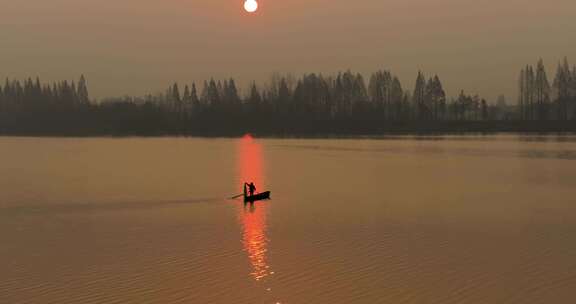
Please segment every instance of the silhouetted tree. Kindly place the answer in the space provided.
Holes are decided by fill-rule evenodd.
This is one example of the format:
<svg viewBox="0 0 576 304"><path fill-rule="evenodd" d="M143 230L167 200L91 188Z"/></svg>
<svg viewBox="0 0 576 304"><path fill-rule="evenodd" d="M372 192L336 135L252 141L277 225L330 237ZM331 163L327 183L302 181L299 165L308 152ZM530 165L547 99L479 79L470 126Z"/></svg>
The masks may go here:
<svg viewBox="0 0 576 304"><path fill-rule="evenodd" d="M536 118L539 120L544 120L548 118L548 112L550 101L550 86L546 74L542 59L538 61L537 67L534 86L535 94Z"/></svg>
<svg viewBox="0 0 576 304"><path fill-rule="evenodd" d="M249 112L254 113L258 113L261 109L262 101L262 97L255 83L252 83L251 87L250 88L250 94L246 103L248 107Z"/></svg>
<svg viewBox="0 0 576 304"><path fill-rule="evenodd" d="M554 83L554 88L556 91L557 117L561 120L568 120L568 107L572 97L571 87L573 86L572 73L571 75L570 69L567 58L565 57L563 62L560 64L558 66Z"/></svg>
<svg viewBox="0 0 576 304"><path fill-rule="evenodd" d="M89 96L87 84L86 80L84 76L85 75L81 75L78 85L77 94L80 105L85 106L89 104ZM36 89L34 90L37 90L36 96L40 95L41 94L40 83L39 79L37 79L36 84Z"/></svg>
<svg viewBox="0 0 576 304"><path fill-rule="evenodd" d="M421 120L425 120L429 118L425 103L426 99L426 82L424 76L420 71L418 74L416 81L414 92L412 97L413 99L413 103L415 107L416 115L415 114L416 119Z"/></svg>
<svg viewBox="0 0 576 304"><path fill-rule="evenodd" d="M433 77L435 78L430 78L426 85L424 101L425 106L426 116L434 120L438 120L442 118L444 114L446 103L446 97L445 92L439 79L437 75Z"/></svg>

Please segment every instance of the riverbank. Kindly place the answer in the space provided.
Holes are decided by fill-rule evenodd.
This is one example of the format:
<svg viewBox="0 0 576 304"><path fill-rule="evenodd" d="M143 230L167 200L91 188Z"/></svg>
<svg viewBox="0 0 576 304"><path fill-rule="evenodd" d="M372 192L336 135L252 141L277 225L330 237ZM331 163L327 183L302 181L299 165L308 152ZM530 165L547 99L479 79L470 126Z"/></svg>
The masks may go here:
<svg viewBox="0 0 576 304"><path fill-rule="evenodd" d="M402 135L478 134L515 133L540 134L576 133L576 121L431 121L427 122L417 121L361 121L357 120L337 121L295 121L276 123L259 121L242 123L237 121L180 121L158 120L152 121L130 120L105 120L101 121L77 119L57 120L50 121L46 119L41 121L35 120L25 124L25 120L5 120L0 123L0 135L5 136L94 137L104 136L123 137L136 136L147 137L170 136L223 137L237 137L249 133L262 137L346 137L369 136Z"/></svg>

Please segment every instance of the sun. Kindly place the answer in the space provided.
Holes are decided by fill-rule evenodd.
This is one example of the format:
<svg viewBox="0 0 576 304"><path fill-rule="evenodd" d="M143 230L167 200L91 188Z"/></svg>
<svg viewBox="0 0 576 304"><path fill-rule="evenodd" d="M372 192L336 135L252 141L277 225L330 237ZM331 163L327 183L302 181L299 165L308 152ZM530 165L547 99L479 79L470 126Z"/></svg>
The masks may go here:
<svg viewBox="0 0 576 304"><path fill-rule="evenodd" d="M247 12L252 13L256 12L258 8L258 4L256 0L246 0L244 4L244 8Z"/></svg>

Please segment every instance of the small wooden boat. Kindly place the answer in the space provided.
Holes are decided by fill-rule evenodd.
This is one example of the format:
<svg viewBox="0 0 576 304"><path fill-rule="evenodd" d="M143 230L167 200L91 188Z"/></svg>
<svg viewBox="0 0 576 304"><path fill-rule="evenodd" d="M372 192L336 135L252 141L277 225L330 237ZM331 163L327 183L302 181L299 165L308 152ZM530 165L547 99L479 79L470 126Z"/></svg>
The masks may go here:
<svg viewBox="0 0 576 304"><path fill-rule="evenodd" d="M266 191L261 193L255 194L251 196L244 194L244 201L247 202L253 202L262 200L266 200L270 199L270 195L271 193L270 191Z"/></svg>

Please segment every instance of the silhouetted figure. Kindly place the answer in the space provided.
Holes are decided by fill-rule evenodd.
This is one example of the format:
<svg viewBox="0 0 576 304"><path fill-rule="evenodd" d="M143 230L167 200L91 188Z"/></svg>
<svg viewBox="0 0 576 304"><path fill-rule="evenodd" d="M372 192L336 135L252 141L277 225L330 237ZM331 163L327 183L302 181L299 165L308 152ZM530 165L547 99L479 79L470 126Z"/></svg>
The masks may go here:
<svg viewBox="0 0 576 304"><path fill-rule="evenodd" d="M245 183L245 187L248 186L248 189L250 196L253 196L256 191L256 188L253 182L249 183Z"/></svg>

